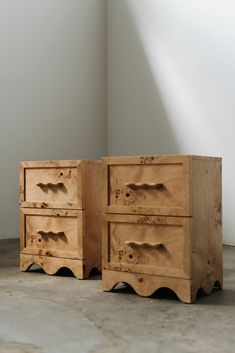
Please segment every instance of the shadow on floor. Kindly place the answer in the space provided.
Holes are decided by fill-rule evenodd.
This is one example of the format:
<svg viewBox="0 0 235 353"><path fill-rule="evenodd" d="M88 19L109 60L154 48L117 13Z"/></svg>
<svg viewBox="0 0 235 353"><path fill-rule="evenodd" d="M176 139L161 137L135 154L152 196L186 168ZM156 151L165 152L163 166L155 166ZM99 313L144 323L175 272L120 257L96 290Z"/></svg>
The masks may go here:
<svg viewBox="0 0 235 353"><path fill-rule="evenodd" d="M229 305L227 306L235 305L235 290L225 289L221 290L215 287L213 291L210 295L206 295L203 291L199 290L195 304L204 305L204 304L209 305L222 305L220 306ZM176 294L171 290L167 288L159 288L150 298L157 299L161 299L180 302ZM114 293L138 295L130 285L123 283L119 283L113 290Z"/></svg>
<svg viewBox="0 0 235 353"><path fill-rule="evenodd" d="M178 298L176 294L171 290L167 288L161 288L154 292L152 296L145 298L152 298L165 299L174 300L178 301ZM138 295L135 291L129 284L123 283L119 283L113 290L113 292L117 293L124 294Z"/></svg>
<svg viewBox="0 0 235 353"><path fill-rule="evenodd" d="M202 294L201 296L198 296L196 303L196 304L205 305L227 306L235 306L235 290L227 289L220 290L215 288L212 293L208 296Z"/></svg>

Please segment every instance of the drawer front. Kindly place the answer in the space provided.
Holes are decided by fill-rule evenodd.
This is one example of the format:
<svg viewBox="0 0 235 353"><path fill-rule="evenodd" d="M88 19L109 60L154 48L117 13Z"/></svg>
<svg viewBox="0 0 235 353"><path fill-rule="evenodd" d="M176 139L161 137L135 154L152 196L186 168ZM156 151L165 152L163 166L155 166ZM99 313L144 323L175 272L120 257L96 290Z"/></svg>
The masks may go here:
<svg viewBox="0 0 235 353"><path fill-rule="evenodd" d="M160 215L191 216L190 203L189 166L191 161L186 157L153 157L148 160L137 157L133 158L129 158L116 158L105 159L104 168L104 174L105 185L104 187L106 212L116 213L156 214Z"/></svg>
<svg viewBox="0 0 235 353"><path fill-rule="evenodd" d="M103 265L104 269L165 276L169 276L181 278L190 278L190 232L191 222L190 218L151 216L119 215L106 215L104 220L103 237Z"/></svg>
<svg viewBox="0 0 235 353"><path fill-rule="evenodd" d="M57 257L62 258L70 258L83 259L83 217L84 211L64 210L44 210L21 208L21 253L36 255Z"/></svg>
<svg viewBox="0 0 235 353"><path fill-rule="evenodd" d="M82 175L80 165L75 165L67 166L62 163L59 166L54 163L46 162L40 164L40 162L35 162L33 163L29 163L21 167L21 188L20 201L22 207L56 208L69 208L82 209Z"/></svg>

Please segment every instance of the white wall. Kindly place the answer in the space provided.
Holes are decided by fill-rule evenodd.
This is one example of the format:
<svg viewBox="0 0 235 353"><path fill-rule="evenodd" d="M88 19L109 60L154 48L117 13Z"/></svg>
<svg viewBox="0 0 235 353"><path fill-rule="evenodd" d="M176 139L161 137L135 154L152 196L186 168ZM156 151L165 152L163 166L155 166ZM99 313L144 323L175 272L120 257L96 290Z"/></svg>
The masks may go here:
<svg viewBox="0 0 235 353"><path fill-rule="evenodd" d="M106 56L105 39L106 35L105 0L0 0L0 166L1 170L0 197L1 206L0 219L0 236L18 236L19 232L18 209L18 161L25 160L98 158L106 154L106 129L105 64Z"/></svg>
<svg viewBox="0 0 235 353"><path fill-rule="evenodd" d="M235 145L233 115L235 111L235 30L234 26L235 6L232 0L199 0L195 1L179 0L108 0L108 27L106 32L106 0L0 0L0 164L1 168L0 199L1 203L0 222L0 237L18 235L18 160L98 158L106 153L106 33L108 38L107 134L109 155L192 153L196 154L219 155L223 157L224 229L224 242L235 244L235 236L233 232L233 211L235 207L235 190L232 176L234 172L233 153Z"/></svg>
<svg viewBox="0 0 235 353"><path fill-rule="evenodd" d="M235 148L234 128L235 104L235 6L232 0L199 0L195 1L181 0L108 0L108 151L109 155L150 154L195 154L223 156L223 186L224 242L235 244L234 220L235 200L235 190L233 176L235 172L234 154Z"/></svg>

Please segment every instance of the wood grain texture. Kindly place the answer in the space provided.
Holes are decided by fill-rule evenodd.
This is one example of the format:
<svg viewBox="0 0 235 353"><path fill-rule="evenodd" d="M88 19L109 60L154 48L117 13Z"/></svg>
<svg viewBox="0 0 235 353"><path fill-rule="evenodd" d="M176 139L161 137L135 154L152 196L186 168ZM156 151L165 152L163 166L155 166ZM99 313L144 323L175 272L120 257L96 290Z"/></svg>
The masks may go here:
<svg viewBox="0 0 235 353"><path fill-rule="evenodd" d="M106 213L126 213L166 215L173 215L190 216L191 214L189 195L189 167L191 159L185 156L180 158L166 157L162 158L150 157L148 159L141 157L120 158L120 157L104 159L104 177L106 180L104 190L105 194L104 199L104 208Z"/></svg>
<svg viewBox="0 0 235 353"><path fill-rule="evenodd" d="M55 208L64 208L83 209L84 207L82 201L82 176L81 167L84 161L66 161L64 165L61 161L49 161L45 162L20 162L20 204L22 207Z"/></svg>
<svg viewBox="0 0 235 353"><path fill-rule="evenodd" d="M144 156L115 156L103 157L102 160L103 160L105 164L114 164L125 165L125 164L129 165L130 163L139 164L156 164L154 163L160 164L171 163L169 162L176 163L184 163L185 160L194 158L192 159L209 160L207 161L214 160L221 160L221 158L219 157L204 156L192 155L158 155L160 156L154 155L146 155Z"/></svg>
<svg viewBox="0 0 235 353"><path fill-rule="evenodd" d="M167 288L172 290L178 297L181 301L187 303L191 303L195 301L195 297L190 289L191 281L184 279L172 278L143 274L123 272L106 270L103 270L102 275L102 287L104 291L109 291L113 290L118 283L123 282L131 286L135 291L135 292L141 296L148 297L161 288Z"/></svg>
<svg viewBox="0 0 235 353"><path fill-rule="evenodd" d="M104 232L105 236L103 240L103 267L104 269L160 275L161 276L173 276L179 278L190 278L190 264L189 257L190 247L189 236L191 224L191 219L182 217L175 217L131 215L115 215L107 214L104 221ZM156 243L162 246L150 246ZM133 246L133 244L138 244L138 246ZM128 243L132 243L131 247Z"/></svg>
<svg viewBox="0 0 235 353"><path fill-rule="evenodd" d="M76 161L64 161L20 162L20 173L21 237L20 248L22 257L20 262L27 260L27 261L43 259L43 267L47 273L52 266L53 270L57 271L57 265L65 261L69 264L70 269L78 263L78 273L77 277L82 278L87 278L90 272L94 267L101 270L101 205L102 168L101 161L93 161L80 160ZM28 268L21 262L21 269ZM77 269L74 267L73 267L73 272ZM79 261L84 261L82 265ZM82 270L79 268L83 266Z"/></svg>
<svg viewBox="0 0 235 353"><path fill-rule="evenodd" d="M83 239L84 243L84 256L85 256L87 265L91 268L97 268L100 272L102 268L102 243L101 245L102 237L102 166L101 162L90 164L86 163L84 174L84 186L85 224L85 231Z"/></svg>
<svg viewBox="0 0 235 353"><path fill-rule="evenodd" d="M54 210L48 209L44 210L29 208L22 208L21 211L22 216L21 221L23 234L22 235L22 239L24 239L24 245L21 249L21 253L59 257L64 258L84 259L83 250L83 229L84 211L58 210Z"/></svg>
<svg viewBox="0 0 235 353"><path fill-rule="evenodd" d="M222 165L220 159L209 160L199 159L193 159L192 168L192 205L193 209L192 226L192 237L191 235L192 249L191 264L192 268L193 286L195 290L200 287L207 291L207 286L209 291L212 286L217 280L222 288L223 284L223 270L222 247Z"/></svg>
<svg viewBox="0 0 235 353"><path fill-rule="evenodd" d="M103 256L103 282L104 290L110 290L119 282L125 282L133 286L137 293L147 296L151 294L160 287L167 287L173 290L183 302L192 303L195 299L200 288L207 294L211 294L214 285L221 289L223 285L222 244L222 218L221 157L188 156L156 156L134 157L112 157L104 158L103 177L103 202L105 214L103 218L103 244L102 248ZM170 191L169 195L159 197L158 192L163 192L164 188ZM144 280L139 281L139 275Z"/></svg>
<svg viewBox="0 0 235 353"><path fill-rule="evenodd" d="M124 272L107 270L103 270L102 275L102 287L103 291L112 291L118 283L125 283L131 286L135 291L135 292L141 296L148 297L154 294L158 289L163 288L167 288L173 291L182 302L190 304L195 302L196 300L199 289L203 291L205 295L210 295L213 291L214 287L221 290L221 287L218 281L208 283L203 283L205 284L198 287L194 285L192 280L170 277L150 275L151 274L144 274Z"/></svg>
<svg viewBox="0 0 235 353"><path fill-rule="evenodd" d="M67 259L52 257L43 256L26 254L20 254L20 270L24 272L29 270L32 265L35 264L41 267L47 274L52 275L56 274L61 268L66 268L70 269L76 278L80 279L84 279L88 277L89 273L90 272L86 271L84 260Z"/></svg>

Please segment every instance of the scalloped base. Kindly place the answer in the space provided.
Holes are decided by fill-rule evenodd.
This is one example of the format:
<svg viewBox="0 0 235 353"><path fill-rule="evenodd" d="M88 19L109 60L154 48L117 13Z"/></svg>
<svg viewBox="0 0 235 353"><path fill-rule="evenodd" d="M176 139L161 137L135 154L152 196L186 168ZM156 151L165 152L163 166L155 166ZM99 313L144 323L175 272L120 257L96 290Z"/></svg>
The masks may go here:
<svg viewBox="0 0 235 353"><path fill-rule="evenodd" d="M76 278L80 279L84 279L88 278L90 273L92 269L85 265L85 260L69 259L59 258L43 256L24 254L20 254L20 271L28 271L33 264L36 264L42 268L47 274L52 275L56 274L61 268L66 268L70 269Z"/></svg>
<svg viewBox="0 0 235 353"><path fill-rule="evenodd" d="M192 281L187 279L183 279L168 277L164 277L144 274L140 274L107 270L103 270L102 275L102 285L104 291L111 291L119 282L123 282L131 286L135 291L135 292L141 296L148 297L161 288L168 288L172 290L182 302L187 303L193 303L196 299L199 289L202 289L205 294L208 295L212 292L215 285L222 290L222 285L221 281L217 280L214 281L209 285L202 287L193 288Z"/></svg>

